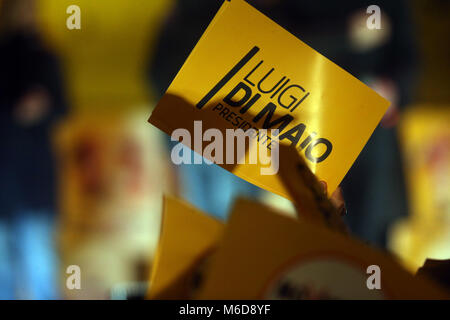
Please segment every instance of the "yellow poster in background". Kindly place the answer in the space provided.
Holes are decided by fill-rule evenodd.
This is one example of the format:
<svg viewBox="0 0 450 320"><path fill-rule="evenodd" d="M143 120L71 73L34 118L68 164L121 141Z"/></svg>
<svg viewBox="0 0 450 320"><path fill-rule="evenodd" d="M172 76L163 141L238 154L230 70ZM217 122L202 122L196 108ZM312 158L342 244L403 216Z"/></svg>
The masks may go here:
<svg viewBox="0 0 450 320"><path fill-rule="evenodd" d="M201 120L203 131L214 127L225 133L225 129L279 129L279 143L293 145L306 160L309 167L319 178L327 182L329 194L334 191L362 149L389 105L387 101L357 79L311 48L242 0L231 0L224 3L193 50L148 121L168 134L179 128L187 128L194 139L194 120ZM242 164L235 166L220 165L238 176L258 186L286 197L287 193L276 175L260 175L260 165ZM271 136L262 136L258 133L255 137L261 146L273 149Z"/></svg>
<svg viewBox="0 0 450 320"><path fill-rule="evenodd" d="M193 295L200 279L202 266L206 263L213 252L222 234L224 227L222 223L183 201L169 196L164 196L163 212L161 234L151 273L149 289L147 296L150 299L188 299Z"/></svg>
<svg viewBox="0 0 450 320"><path fill-rule="evenodd" d="M401 139L406 178L409 195L410 216L399 221L390 231L389 245L391 250L399 256L408 268L415 271L422 266L426 259L450 259L450 125L450 105L427 105L411 106L404 115L399 130Z"/></svg>

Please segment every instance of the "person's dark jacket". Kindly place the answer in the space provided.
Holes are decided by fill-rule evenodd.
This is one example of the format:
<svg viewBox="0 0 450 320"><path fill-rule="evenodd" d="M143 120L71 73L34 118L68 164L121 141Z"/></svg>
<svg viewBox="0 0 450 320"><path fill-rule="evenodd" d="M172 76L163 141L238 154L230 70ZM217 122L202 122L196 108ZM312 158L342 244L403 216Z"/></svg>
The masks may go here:
<svg viewBox="0 0 450 320"><path fill-rule="evenodd" d="M52 126L59 117L65 113L66 108L61 71L57 58L43 46L42 42L37 34L16 32L18 33L0 36L0 182L0 215L13 214L19 210L45 210L49 212L53 212L55 201L55 186L54 161L51 149L51 132ZM50 99L50 109L43 119L36 124L25 126L18 124L13 115L14 109L21 97L35 87L43 88L47 93Z"/></svg>

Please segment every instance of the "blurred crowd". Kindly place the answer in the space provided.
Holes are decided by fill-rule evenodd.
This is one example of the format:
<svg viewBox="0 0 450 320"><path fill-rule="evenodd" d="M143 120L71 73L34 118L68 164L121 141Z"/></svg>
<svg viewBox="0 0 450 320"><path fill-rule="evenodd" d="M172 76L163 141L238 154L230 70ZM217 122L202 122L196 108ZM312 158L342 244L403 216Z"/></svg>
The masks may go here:
<svg viewBox="0 0 450 320"><path fill-rule="evenodd" d="M221 0L77 1L81 9L81 30L66 29L67 8L72 2L64 0L1 0L0 8L0 299L108 298L116 285L147 280L159 233L162 193L167 192L178 195L204 211L224 220L236 196L252 197L279 207L289 206L287 202L238 178L217 166L201 165L173 165L168 156L173 141L146 122L154 105L165 91L221 4ZM446 1L376 1L382 12L381 29L374 32L366 27L368 0L339 1L247 0L254 6L313 48L358 78L393 103L341 185L347 208L346 220L352 233L365 241L384 249L401 248L389 246L391 229L398 221L408 219L412 214L415 195L407 185L417 183L408 177L409 160L404 143L406 129L399 130L405 115L421 106L420 110L437 110L435 118L441 113L447 116L450 100L448 93L449 45L442 45L436 32L445 38L449 27L445 13L450 7ZM432 173L440 177L441 207L442 215L449 215L448 181L449 135L445 129L433 154L440 166ZM65 289L66 269L69 265L80 265L86 290L76 292Z"/></svg>

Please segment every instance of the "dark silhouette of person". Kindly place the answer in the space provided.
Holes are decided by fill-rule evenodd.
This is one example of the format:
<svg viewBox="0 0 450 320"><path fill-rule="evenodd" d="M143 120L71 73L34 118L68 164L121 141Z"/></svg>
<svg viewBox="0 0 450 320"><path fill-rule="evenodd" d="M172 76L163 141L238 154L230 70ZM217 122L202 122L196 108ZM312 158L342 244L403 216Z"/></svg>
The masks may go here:
<svg viewBox="0 0 450 320"><path fill-rule="evenodd" d="M58 274L57 264L52 237L55 214L55 165L51 149L51 130L54 124L65 112L66 108L61 71L57 57L43 44L36 27L34 1L26 0L3 1L0 13L0 165L0 298L48 299L57 298L56 281Z"/></svg>

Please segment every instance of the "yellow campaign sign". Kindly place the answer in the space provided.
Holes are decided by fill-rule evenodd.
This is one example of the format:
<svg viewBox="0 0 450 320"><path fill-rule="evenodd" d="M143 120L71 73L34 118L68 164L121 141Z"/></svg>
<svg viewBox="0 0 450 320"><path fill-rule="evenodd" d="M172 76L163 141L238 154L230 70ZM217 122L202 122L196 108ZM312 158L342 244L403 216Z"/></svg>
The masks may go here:
<svg viewBox="0 0 450 320"><path fill-rule="evenodd" d="M304 219L298 220L280 214L261 204L246 200L239 200L236 204L225 230L220 245L216 251L204 276L204 280L195 298L202 299L342 299L448 299L449 295L445 290L427 279L415 277L404 270L388 255L346 235L334 231L320 224L308 222Z"/></svg>
<svg viewBox="0 0 450 320"><path fill-rule="evenodd" d="M149 119L152 124L169 134L180 128L188 129L192 137L199 133L194 130L194 120L202 121L202 129L218 128L225 136L226 129L279 129L278 139L280 143L294 146L305 159L312 172L327 182L330 195L334 191L360 152L388 107L389 102L351 75L317 52L242 0L231 0L224 3L187 59ZM220 165L240 177L258 186L288 198L288 195L277 175L260 175L262 164ZM260 134L258 130L254 137L263 148L272 149L277 142L271 136ZM202 154L202 150L194 146L196 152Z"/></svg>
<svg viewBox="0 0 450 320"><path fill-rule="evenodd" d="M147 296L150 299L186 299L191 297L194 293L196 288L195 277L201 266L209 257L213 252L222 234L224 226L221 222L209 216L181 200L168 196L164 197L162 224L160 239L155 256L150 277L150 284Z"/></svg>

